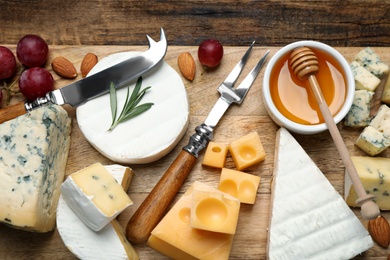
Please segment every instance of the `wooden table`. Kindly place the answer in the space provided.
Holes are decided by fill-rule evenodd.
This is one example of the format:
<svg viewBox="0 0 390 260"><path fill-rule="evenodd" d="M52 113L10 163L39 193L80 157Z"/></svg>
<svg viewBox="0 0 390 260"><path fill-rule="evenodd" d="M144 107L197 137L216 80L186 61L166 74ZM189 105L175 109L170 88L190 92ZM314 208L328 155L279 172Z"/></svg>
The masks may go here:
<svg viewBox="0 0 390 260"><path fill-rule="evenodd" d="M364 46L372 46L385 61L390 64L389 44L390 40L390 2L377 0L337 1L238 1L228 0L206 1L100 1L0 1L0 45L8 45L13 51L18 40L25 34L40 34L50 45L49 63L56 56L63 55L73 61L78 69L83 55L88 52L96 53L100 59L110 54L125 51L141 51L146 49L145 33L158 40L160 26L166 30L169 46L165 61L178 71L176 58L180 52L189 51L196 57L196 47L203 39L213 37L219 39L225 47L224 61L217 70L201 75L199 66L195 80L191 83L182 78L189 96L191 117L188 131L177 147L165 157L149 165L132 165L135 176L128 192L135 204L118 217L123 227L188 140L195 127L202 122L218 97L216 88L240 58L251 41L256 40L257 44L244 74L249 70L268 47L258 46L271 46L271 56L282 46L297 40L311 39L321 41L335 47L349 60ZM215 141L227 143L251 131L259 133L267 154L266 161L247 170L262 177L255 206L242 205L238 227L231 254L231 259L265 259L268 215L275 142L275 133L278 128L266 113L261 96L263 69L241 107L234 106L229 109L215 132ZM0 259L75 259L64 245L57 231L41 234L18 231L0 224ZM294 135L298 141L335 187L339 193L343 195L344 169L328 132L310 136ZM73 121L71 150L66 175L95 162L106 164L112 163L93 149L83 137L78 127L74 108L66 107ZM201 166L202 154L176 199L197 179L214 186L218 183L219 171ZM353 143L360 132L338 124L351 155L364 155ZM376 245L357 259L385 259L390 252ZM166 259L145 245L135 245L142 259ZM57 89L72 82L55 76ZM225 167L235 168L232 160L229 156ZM360 215L359 210L355 210L356 215L366 224ZM390 150L381 155L390 158ZM390 220L390 213L385 211L384 216Z"/></svg>

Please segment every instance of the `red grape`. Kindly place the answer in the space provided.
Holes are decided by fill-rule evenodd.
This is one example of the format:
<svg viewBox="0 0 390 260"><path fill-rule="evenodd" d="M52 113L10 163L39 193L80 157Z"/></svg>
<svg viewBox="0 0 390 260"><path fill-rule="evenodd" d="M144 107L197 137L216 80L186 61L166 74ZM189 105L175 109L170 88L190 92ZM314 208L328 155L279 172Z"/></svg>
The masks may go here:
<svg viewBox="0 0 390 260"><path fill-rule="evenodd" d="M31 100L35 100L36 98L45 96L46 93L54 89L54 81L53 77L49 71L43 68L39 67L35 67L27 70L23 72L19 79L19 87L21 92L27 99Z"/></svg>
<svg viewBox="0 0 390 260"><path fill-rule="evenodd" d="M11 77L16 71L16 60L14 55L11 50L6 47L2 46L0 46L0 79L5 79Z"/></svg>
<svg viewBox="0 0 390 260"><path fill-rule="evenodd" d="M198 58L199 60L202 65L208 67L213 68L219 65L222 59L223 55L223 47L221 43L217 40L213 39L207 39L202 42L199 46L198 51Z"/></svg>
<svg viewBox="0 0 390 260"><path fill-rule="evenodd" d="M48 55L48 46L45 40L39 36L35 35L26 35L20 39L17 45L16 53L19 61L24 65L28 67L38 67L42 66L46 62Z"/></svg>

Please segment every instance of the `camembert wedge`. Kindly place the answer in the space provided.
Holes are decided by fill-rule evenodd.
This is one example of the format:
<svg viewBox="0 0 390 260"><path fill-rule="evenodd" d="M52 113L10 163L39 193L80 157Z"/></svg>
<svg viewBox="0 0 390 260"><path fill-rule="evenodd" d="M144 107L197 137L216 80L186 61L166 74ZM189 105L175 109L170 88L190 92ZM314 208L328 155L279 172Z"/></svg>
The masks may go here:
<svg viewBox="0 0 390 260"><path fill-rule="evenodd" d="M373 246L373 241L367 231L339 194L291 134L286 129L282 128L277 132L274 172L270 214L270 221L268 237L268 259L349 259L365 251Z"/></svg>

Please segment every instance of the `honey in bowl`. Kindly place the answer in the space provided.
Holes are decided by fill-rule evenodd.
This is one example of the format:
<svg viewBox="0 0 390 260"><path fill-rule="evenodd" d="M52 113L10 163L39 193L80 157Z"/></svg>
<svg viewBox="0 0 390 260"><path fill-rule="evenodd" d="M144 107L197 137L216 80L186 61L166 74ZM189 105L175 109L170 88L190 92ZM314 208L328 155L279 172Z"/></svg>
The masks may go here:
<svg viewBox="0 0 390 260"><path fill-rule="evenodd" d="M276 107L285 117L294 122L306 125L316 125L324 122L321 112L313 94L308 80L300 80L293 72L290 66L289 61L290 53L287 53L276 62L270 76L270 93L273 101ZM339 112L345 101L347 90L347 84L340 65L327 53L313 48L310 49L317 55L319 66L319 72L315 75L321 88L322 93L329 107L330 111L333 116Z"/></svg>

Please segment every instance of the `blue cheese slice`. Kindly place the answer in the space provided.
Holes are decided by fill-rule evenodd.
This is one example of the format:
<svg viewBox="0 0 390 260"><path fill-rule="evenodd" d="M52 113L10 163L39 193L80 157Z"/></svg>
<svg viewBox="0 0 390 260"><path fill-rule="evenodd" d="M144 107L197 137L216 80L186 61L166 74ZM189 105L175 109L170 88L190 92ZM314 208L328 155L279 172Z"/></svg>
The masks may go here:
<svg viewBox="0 0 390 260"><path fill-rule="evenodd" d="M282 128L277 132L275 158L270 215L270 222L268 236L268 258L277 260L282 259L350 259L372 247L373 242L368 232L340 195L334 188L300 145L286 129Z"/></svg>
<svg viewBox="0 0 390 260"><path fill-rule="evenodd" d="M379 56L369 47L367 47L362 50L355 56L355 60L360 63L361 67L362 66L375 76L380 77L385 73L389 72L389 66L381 60Z"/></svg>
<svg viewBox="0 0 390 260"><path fill-rule="evenodd" d="M363 127L368 125L370 121L370 114L371 102L374 95L374 92L365 90L356 90L354 94L354 97L352 105L350 109L345 118L345 125L353 127Z"/></svg>
<svg viewBox="0 0 390 260"><path fill-rule="evenodd" d="M60 186L63 182L70 143L71 121L64 109L59 106L51 105L39 108L27 114L1 124L0 129L0 210L0 221L16 228L30 231L45 232L53 230L55 226L56 211L60 194Z"/></svg>
<svg viewBox="0 0 390 260"><path fill-rule="evenodd" d="M360 179L367 193L374 196L374 200L378 206L382 210L390 210L390 158L362 156L351 156L351 159L356 169ZM346 171L345 178L345 199L348 205L354 207L360 207L355 203L358 197L354 188L351 180L349 176Z"/></svg>
<svg viewBox="0 0 390 260"><path fill-rule="evenodd" d="M356 61L351 61L353 62L349 65L353 73L355 82L355 88L358 89L364 89L369 91L373 91L377 88L380 83L380 79L375 76L362 66Z"/></svg>
<svg viewBox="0 0 390 260"><path fill-rule="evenodd" d="M390 145L390 139L387 138L384 134L373 127L369 125L369 126L365 127L364 129L355 142L355 145L365 152L369 155L374 156L382 152L387 149Z"/></svg>

